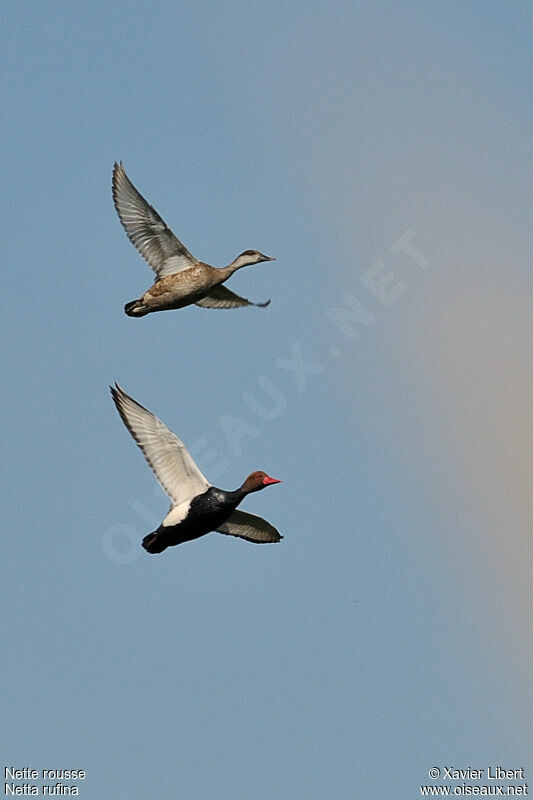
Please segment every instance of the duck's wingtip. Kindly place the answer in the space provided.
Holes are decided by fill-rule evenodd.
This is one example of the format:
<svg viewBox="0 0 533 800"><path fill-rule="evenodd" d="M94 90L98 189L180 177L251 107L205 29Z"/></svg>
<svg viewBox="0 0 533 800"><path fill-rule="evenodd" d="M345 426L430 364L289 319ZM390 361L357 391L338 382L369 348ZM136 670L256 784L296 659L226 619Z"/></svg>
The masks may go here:
<svg viewBox="0 0 533 800"><path fill-rule="evenodd" d="M110 385L109 388L113 398L114 399L120 398L120 397L125 395L125 393L121 386L115 380L114 386Z"/></svg>
<svg viewBox="0 0 533 800"><path fill-rule="evenodd" d="M115 194L118 190L118 186L125 178L127 178L124 166L122 161L116 162L115 160L112 175L112 185L113 195L115 198Z"/></svg>

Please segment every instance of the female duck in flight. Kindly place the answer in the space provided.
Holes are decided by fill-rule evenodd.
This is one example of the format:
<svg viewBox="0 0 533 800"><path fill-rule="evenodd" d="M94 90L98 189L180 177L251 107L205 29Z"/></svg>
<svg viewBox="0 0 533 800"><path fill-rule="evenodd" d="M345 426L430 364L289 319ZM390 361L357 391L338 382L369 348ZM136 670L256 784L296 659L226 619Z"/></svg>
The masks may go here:
<svg viewBox="0 0 533 800"><path fill-rule="evenodd" d="M128 178L122 163L114 165L112 191L115 208L129 238L156 274L155 283L141 297L126 304L124 309L126 314L133 317L141 317L153 312L180 308L193 304L207 308L231 308L250 305L267 306L271 300L261 303L254 303L237 295L222 284L238 269L261 262L277 260L254 250L246 250L225 268L216 268L197 260L177 238L156 211L137 190Z"/></svg>

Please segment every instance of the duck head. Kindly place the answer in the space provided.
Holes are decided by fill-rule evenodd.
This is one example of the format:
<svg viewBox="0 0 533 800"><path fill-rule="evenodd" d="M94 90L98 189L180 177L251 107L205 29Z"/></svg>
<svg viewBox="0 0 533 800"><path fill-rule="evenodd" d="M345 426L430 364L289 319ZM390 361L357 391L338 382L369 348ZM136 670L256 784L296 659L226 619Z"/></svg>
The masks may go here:
<svg viewBox="0 0 533 800"><path fill-rule="evenodd" d="M266 261L275 261L276 259L272 257L269 257L256 250L245 250L229 265L235 269L239 269L246 266L255 264Z"/></svg>
<svg viewBox="0 0 533 800"><path fill-rule="evenodd" d="M269 485L280 483L281 480L270 477L268 474L262 471L255 471L248 476L242 485L241 489L247 493L258 491Z"/></svg>

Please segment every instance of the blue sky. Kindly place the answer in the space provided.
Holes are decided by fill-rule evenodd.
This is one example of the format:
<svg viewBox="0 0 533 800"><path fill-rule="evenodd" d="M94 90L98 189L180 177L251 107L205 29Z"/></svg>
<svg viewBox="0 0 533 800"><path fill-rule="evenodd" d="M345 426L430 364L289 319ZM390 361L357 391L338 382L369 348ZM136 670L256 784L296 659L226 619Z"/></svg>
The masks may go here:
<svg viewBox="0 0 533 800"><path fill-rule="evenodd" d="M416 797L432 766L524 768L531 779L531 606L532 432L531 123L531 9L528 3L100 3L12 4L2 25L3 123L3 213L6 229L2 333L4 344L2 410L5 448L3 678L3 766L86 769L79 795L90 799L173 796L187 800ZM257 547L214 534L151 559L139 542L166 514L167 500L117 416L106 387L115 380L184 439L210 481L234 489L252 469L264 469L284 482L247 500L243 508L267 517L286 537L278 547ZM223 313L194 308L132 320L121 309L150 285L152 274L127 240L112 206L110 184L113 161L122 159L132 180L197 258L222 266L244 249L257 248L278 260L240 271L228 284L237 293L272 305Z"/></svg>

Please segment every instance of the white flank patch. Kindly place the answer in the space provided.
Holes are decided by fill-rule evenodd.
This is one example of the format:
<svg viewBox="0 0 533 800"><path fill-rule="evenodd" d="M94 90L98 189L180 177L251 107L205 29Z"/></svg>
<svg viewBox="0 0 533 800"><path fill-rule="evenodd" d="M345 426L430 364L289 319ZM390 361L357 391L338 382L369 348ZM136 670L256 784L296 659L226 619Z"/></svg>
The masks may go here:
<svg viewBox="0 0 533 800"><path fill-rule="evenodd" d="M164 519L162 525L165 527L175 526L181 522L186 518L190 508L191 501L190 499L172 508Z"/></svg>

